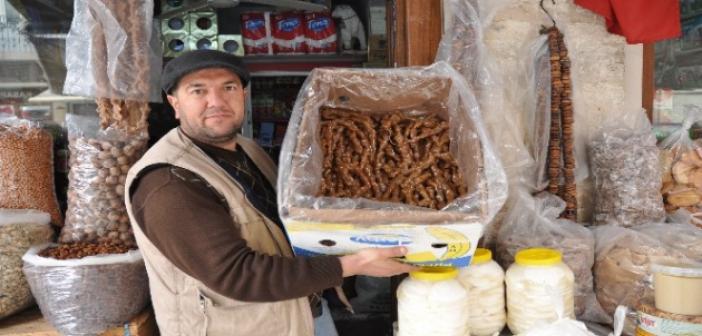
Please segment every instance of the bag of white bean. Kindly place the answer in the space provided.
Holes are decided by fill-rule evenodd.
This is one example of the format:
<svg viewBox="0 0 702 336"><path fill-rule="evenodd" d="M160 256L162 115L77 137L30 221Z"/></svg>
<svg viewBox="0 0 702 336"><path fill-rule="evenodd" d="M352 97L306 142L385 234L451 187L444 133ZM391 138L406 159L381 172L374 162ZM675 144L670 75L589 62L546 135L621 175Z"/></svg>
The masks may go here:
<svg viewBox="0 0 702 336"><path fill-rule="evenodd" d="M120 242L128 246L136 246L124 202L125 182L128 169L144 154L149 136L145 130L134 133L128 133L112 128L100 129L97 116L84 116L68 115L66 123L68 128L70 159L68 202L65 225L61 231L60 242Z"/></svg>

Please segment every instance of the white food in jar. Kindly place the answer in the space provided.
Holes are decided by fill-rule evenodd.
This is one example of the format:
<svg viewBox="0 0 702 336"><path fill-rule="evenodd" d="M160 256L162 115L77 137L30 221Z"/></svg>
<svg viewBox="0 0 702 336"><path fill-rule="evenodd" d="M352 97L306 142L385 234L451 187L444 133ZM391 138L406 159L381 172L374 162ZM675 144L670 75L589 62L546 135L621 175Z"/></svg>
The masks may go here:
<svg viewBox="0 0 702 336"><path fill-rule="evenodd" d="M402 282L397 291L399 336L422 336L431 335L454 336L468 336L467 324L468 320L468 301L467 292L460 283L456 280L457 270L446 267L430 267L416 272L412 272L409 277ZM436 277L435 273L443 273ZM432 275L426 276L426 272Z"/></svg>
<svg viewBox="0 0 702 336"><path fill-rule="evenodd" d="M504 327L506 322L505 302L504 293L504 284L505 274L503 270L496 262L492 260L490 250L478 248L474 256L472 264L460 271L458 279L461 284L466 288L468 296L468 327L471 336L490 336L501 331Z"/></svg>
<svg viewBox="0 0 702 336"><path fill-rule="evenodd" d="M521 334L532 328L550 323L562 318L575 318L574 309L574 274L561 260L561 253L555 250L540 248L533 248L520 251L515 258L516 262L510 266L506 273L507 303L507 323L511 331L515 334Z"/></svg>

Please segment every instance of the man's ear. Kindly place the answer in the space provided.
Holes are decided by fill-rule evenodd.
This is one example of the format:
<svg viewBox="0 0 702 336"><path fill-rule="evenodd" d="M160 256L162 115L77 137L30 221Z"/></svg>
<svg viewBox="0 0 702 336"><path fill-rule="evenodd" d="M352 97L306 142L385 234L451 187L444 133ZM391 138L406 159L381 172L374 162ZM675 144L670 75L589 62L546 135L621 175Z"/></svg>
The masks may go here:
<svg viewBox="0 0 702 336"><path fill-rule="evenodd" d="M168 94L167 97L167 99L170 104L173 108L175 112L175 118L178 119L179 119L179 102L177 97L173 95Z"/></svg>

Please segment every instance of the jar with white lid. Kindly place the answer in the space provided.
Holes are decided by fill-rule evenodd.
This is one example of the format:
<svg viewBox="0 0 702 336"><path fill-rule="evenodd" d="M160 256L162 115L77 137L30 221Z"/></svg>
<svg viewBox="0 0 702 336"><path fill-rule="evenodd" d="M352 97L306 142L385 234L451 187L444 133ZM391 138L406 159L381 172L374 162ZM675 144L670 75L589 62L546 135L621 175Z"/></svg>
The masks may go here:
<svg viewBox="0 0 702 336"><path fill-rule="evenodd" d="M422 336L431 335L454 336L463 336L468 335L468 301L467 292L457 279L458 270L451 267L424 267L417 271L411 272L409 277L402 281L397 291L399 336Z"/></svg>
<svg viewBox="0 0 702 336"><path fill-rule="evenodd" d="M459 281L466 289L468 293L468 327L471 336L490 336L501 331L504 327L506 322L505 302L504 293L504 284L505 274L503 270L492 258L492 254L490 250L482 248L477 248L470 266L462 269L459 273Z"/></svg>
<svg viewBox="0 0 702 336"><path fill-rule="evenodd" d="M562 261L562 254L556 250L545 248L530 248L519 251L515 256L515 263L510 266L506 273L507 303L507 323L510 330L515 334L521 334L535 327L551 323L561 318L575 318L574 309L574 273Z"/></svg>

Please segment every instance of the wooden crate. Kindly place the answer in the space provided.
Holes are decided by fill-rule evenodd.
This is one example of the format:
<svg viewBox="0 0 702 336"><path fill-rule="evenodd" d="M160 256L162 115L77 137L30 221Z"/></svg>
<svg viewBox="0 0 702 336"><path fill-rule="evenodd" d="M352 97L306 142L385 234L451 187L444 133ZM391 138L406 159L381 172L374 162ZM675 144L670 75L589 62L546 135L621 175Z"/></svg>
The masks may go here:
<svg viewBox="0 0 702 336"><path fill-rule="evenodd" d="M0 336L62 336L43 318L38 306L0 321ZM153 311L149 305L145 310L123 326L112 328L101 334L101 336L155 336L159 335Z"/></svg>

